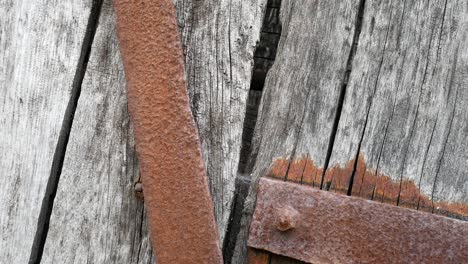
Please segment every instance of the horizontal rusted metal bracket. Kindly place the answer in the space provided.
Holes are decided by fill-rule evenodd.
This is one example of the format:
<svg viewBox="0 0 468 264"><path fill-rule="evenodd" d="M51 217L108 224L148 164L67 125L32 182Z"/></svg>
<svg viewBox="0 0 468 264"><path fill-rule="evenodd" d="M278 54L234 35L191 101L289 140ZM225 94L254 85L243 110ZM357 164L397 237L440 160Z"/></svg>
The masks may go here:
<svg viewBox="0 0 468 264"><path fill-rule="evenodd" d="M262 178L259 183L256 206L250 228L248 246L311 263L468 263L468 222L385 204L319 190L308 186L266 178Z"/></svg>
<svg viewBox="0 0 468 264"><path fill-rule="evenodd" d="M219 264L223 263L214 216L214 212L197 131L190 108L185 79L184 60L178 30L173 0L142 1L138 0L114 0L117 17L117 28L128 87L128 104L134 128L137 155L140 161L142 184L139 189L144 191L145 206L147 210L151 237L158 264L201 263Z"/></svg>

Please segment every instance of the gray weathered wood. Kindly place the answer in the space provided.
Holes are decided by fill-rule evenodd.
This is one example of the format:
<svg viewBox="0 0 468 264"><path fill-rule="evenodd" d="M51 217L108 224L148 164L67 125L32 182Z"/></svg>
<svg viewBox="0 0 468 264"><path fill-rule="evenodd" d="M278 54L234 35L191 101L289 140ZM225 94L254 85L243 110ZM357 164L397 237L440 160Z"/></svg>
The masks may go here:
<svg viewBox="0 0 468 264"><path fill-rule="evenodd" d="M141 203L137 202L132 192L136 174L136 166L133 148L133 139L129 130L121 62L117 50L115 39L113 12L108 2L103 8L99 25L85 79L69 143L44 254L44 260L51 263L56 262L82 261L101 262L115 259L132 263L146 263L151 255L148 250L147 229L140 230L143 215ZM196 19L206 19L205 8L208 3L193 8L190 2L176 1L178 18L186 55L187 72L192 72L188 80L194 109L200 105L205 108L203 112L194 112L198 126L208 131L210 126L217 131L201 133L202 140L208 141L203 146L209 173L211 167L212 192L220 195L214 196L214 200L218 207L217 213L220 230L220 237L224 236L225 225L229 216L240 148L240 141L248 87L252 67L253 37L259 37L259 32L250 32L250 28L243 28L248 21L237 20L238 12L222 23L217 23L215 17L216 13L209 13L214 18L210 22L203 20L203 23ZM218 37L215 44L194 42L193 38L213 33L206 29L207 24L214 30L225 33L228 26L234 27L234 22L240 28ZM214 74L213 78L219 77L218 83L212 83L205 87L206 77L201 78L202 83L195 77L199 74ZM255 30L260 31L261 17L251 15L248 8L244 15L257 24ZM202 45L218 47L207 54L195 54ZM231 62L229 56L230 48L242 51L230 51L245 55ZM208 101L198 102L197 96L209 97L214 91L219 91L219 98L205 98ZM246 34L238 37L243 45L228 42L232 34ZM112 250L123 243L126 250L121 251ZM135 250L141 247L143 248L141 258ZM227 102L231 102L231 109L223 109ZM259 11L263 6L252 3ZM124 237L117 230L126 230ZM215 151L206 148L210 147L220 147ZM220 59L226 67L219 67ZM241 76L230 76L230 71ZM220 175L214 171L224 169ZM72 227L70 231L63 232L67 227ZM219 5L217 12L224 12ZM76 187L74 191L68 191L72 186ZM207 41L206 37L197 41ZM93 97L99 97L98 103ZM195 88L203 89L196 92ZM122 129L115 130L116 126Z"/></svg>
<svg viewBox="0 0 468 264"><path fill-rule="evenodd" d="M282 23L282 32L275 61L267 76L255 132L253 150L257 155L252 175L253 189L246 203L242 225L237 241L236 249L232 263L243 263L246 256L245 246L250 215L254 202L255 183L259 177L263 176L269 167L277 161L289 163L289 159L297 159L308 158L315 161L319 166L324 166L327 154L328 143L332 132L333 123L346 70L346 66L354 36L354 27L360 1L349 1L283 1L280 10L280 19ZM285 176L286 170L281 172Z"/></svg>
<svg viewBox="0 0 468 264"><path fill-rule="evenodd" d="M91 1L51 1L45 0L33 1L5 0L0 2L0 182L0 263L27 263L35 233L44 192L50 173L52 161L64 114L70 95L72 84L79 58L85 29L91 6Z"/></svg>
<svg viewBox="0 0 468 264"><path fill-rule="evenodd" d="M177 0L176 4L185 56L187 83L192 106L192 111L197 124L201 140L203 155L210 181L211 191L213 198L220 239L223 240L231 210L238 167L242 138L242 128L253 63L253 55L256 43L259 39L266 1L243 0L229 1L201 1Z"/></svg>
<svg viewBox="0 0 468 264"><path fill-rule="evenodd" d="M132 129L128 114L125 78L115 30L115 14L110 0L106 0L102 8L98 26L84 80L76 112L52 214L47 238L41 263L154 263L143 202L135 196L134 186L139 178L139 167L135 152Z"/></svg>
<svg viewBox="0 0 468 264"><path fill-rule="evenodd" d="M366 2L362 32L353 65L330 165L325 181L330 183L332 190L347 190L352 178L353 170L343 169L358 160L353 181L352 194L368 198L428 211L437 211L467 217L468 189L468 113L467 109L468 95L468 7L464 1L449 0L445 1L396 1Z"/></svg>
<svg viewBox="0 0 468 264"><path fill-rule="evenodd" d="M308 10L309 18L299 15L306 10L306 3L283 2L281 8L282 34L275 63L268 75L254 137L252 185L244 210L243 228L238 237L233 263L244 261L246 229L255 200L254 194L258 177L269 175L349 194L467 219L468 114L466 110L468 88L468 22L468 6L460 1L366 1L357 12L358 1L341 2L346 11L356 11L346 20L341 17L346 13L337 8L330 9L327 18ZM319 31L314 40L302 40L315 29L331 27L334 32ZM308 6L332 6L334 2L309 1ZM359 33L354 37L357 48L350 49L352 43L347 34ZM345 92L342 101L337 97L340 81ZM302 22L304 28L294 24L296 20ZM324 51L323 46L331 48L331 53ZM332 33L340 33L341 42ZM349 78L344 73L346 67L350 73ZM349 26L335 21L348 21ZM296 3L302 8L294 9ZM299 50L302 57L295 56Z"/></svg>
<svg viewBox="0 0 468 264"><path fill-rule="evenodd" d="M361 0L331 1L303 0L273 1L205 1L175 0L186 65L187 81L193 111L201 137L204 158L210 179L220 238L224 238L229 219L238 167L244 167L245 157L239 160L241 145L250 149L251 130L255 127L251 159L245 171L251 173L253 185L247 200L232 263L244 263L249 218L255 202L255 181L268 174L335 191L466 219L468 198L468 32L468 6L463 0L397 1L365 1L362 20L358 17ZM75 72L91 2L11 1L0 2L0 82L0 110L0 173L2 181L0 196L0 263L24 263L28 258L60 128ZM134 185L138 178L138 168L126 106L125 82L114 29L114 16L110 1L106 0L88 66L66 154L43 257L43 263L154 263L147 230L143 202L135 197ZM276 62L268 75L256 126L253 113L244 117L245 110L256 108L247 102L253 69L269 69L277 52ZM260 36L271 41L262 44L255 54L258 58L253 60L254 51ZM260 96L260 91L250 91L252 102ZM275 17L281 9L282 32ZM280 31L281 38L277 51L273 48ZM351 47L358 38L357 49Z"/></svg>

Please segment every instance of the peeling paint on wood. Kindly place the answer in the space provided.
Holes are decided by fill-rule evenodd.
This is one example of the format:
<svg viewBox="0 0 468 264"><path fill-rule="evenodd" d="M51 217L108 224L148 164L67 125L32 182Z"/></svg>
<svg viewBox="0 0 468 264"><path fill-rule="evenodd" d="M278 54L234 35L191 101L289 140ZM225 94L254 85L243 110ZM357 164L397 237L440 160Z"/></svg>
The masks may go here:
<svg viewBox="0 0 468 264"><path fill-rule="evenodd" d="M244 218L241 222L242 228L238 236L235 254L232 263L245 263L247 249L245 242L249 220L255 200L256 181L266 173L274 158L285 157L292 160L302 158L295 154L308 153L310 159L316 162L315 166L323 167L327 158L327 151L340 98L342 87L347 70L347 63L352 47L360 1L312 1L282 0L280 16L282 31L275 61L267 76L254 135L251 161L253 165L252 180L253 186L245 203ZM284 161L272 173L280 177L285 177L289 162ZM293 171L307 170L311 174L315 173L309 164L293 165Z"/></svg>
<svg viewBox="0 0 468 264"><path fill-rule="evenodd" d="M467 83L468 7L462 0L400 1L365 1L361 33L357 45L351 43L359 23L358 10L359 1L284 1L281 11L283 30L276 63L268 75L252 146L253 188L244 213L248 215L254 204L255 180L264 174L347 194L354 170L351 194L405 207L429 211L453 217L466 216L468 156L467 133ZM32 238L42 195L69 91L65 86L71 84L91 1L68 3L5 1L1 5L2 36L0 40L2 59L0 78L5 86L0 120L4 126L0 126L0 168L4 183L0 198L0 259L15 263L25 262L30 249L28 237ZM122 134L105 137L102 133L121 121L105 117L114 116L118 120L124 115L124 94L105 93L92 84L107 86L121 72L112 29L98 31L92 55L100 57L91 60L83 88L94 86L99 92L84 95L79 106L64 169L64 180L57 193L64 201L57 204L47 252L57 254L55 259L119 259L133 263L150 263L154 260L149 249L141 202L134 201L133 186L138 177L127 124L123 120ZM179 27L184 47L188 82L193 112L202 138L203 154L210 178L220 237L224 234L232 206L231 202L237 170L244 112L252 68L252 55L259 37L262 17L266 8L265 29L274 35L279 32L275 18L281 1L206 1L176 0ZM66 219L67 203L71 198L105 193L108 186L111 197L125 197L122 208L112 212L110 222L96 211L82 214L73 232L83 229L84 235L74 242L72 237L64 239L57 224ZM114 174L128 177L118 184L112 178L93 185L91 178L106 176L89 173L90 179L76 184L84 176L69 172L79 163L104 173L106 164L131 170ZM94 130L82 136L76 136L94 123L87 113L105 107L99 103L84 104L85 99L109 102ZM102 154L109 141L115 147L127 144L126 154L109 154L110 161L87 163ZM115 217L123 220L118 226L128 228L131 238L118 236L101 228L103 223L116 223ZM232 263L242 263L246 252L241 240ZM340 118L335 118L340 103L339 92L342 84L347 85ZM112 245L121 240L131 247L116 253ZM137 220L128 220L126 207L136 208ZM272 60L257 59L254 66L271 67ZM77 245L89 237L100 237L99 243ZM90 147L82 161L78 149ZM336 138L333 143L333 123L338 120ZM356 53L349 66L346 61L353 49ZM240 226L245 230L249 222L244 219ZM86 248L90 249L90 256L81 256ZM77 192L67 192L68 186L76 187ZM327 149L330 145L329 165L327 167ZM273 52L267 50L264 55L269 58ZM285 158L276 165L274 158ZM349 80L343 76L350 70ZM245 237L245 231L241 231L239 238Z"/></svg>
<svg viewBox="0 0 468 264"><path fill-rule="evenodd" d="M468 6L458 1L402 1L359 1L339 2L350 12L349 16L332 2L310 1L306 3L299 1L282 1L281 20L283 27L277 58L267 77L252 147L253 159L252 187L245 206L245 214L249 215L255 202L256 182L259 177L267 175L286 179L291 170L291 179L343 193L359 192L391 204L422 210L434 202L434 212L453 217L464 218L468 196L466 171L468 171L466 137L467 112L461 109L468 99L468 61L467 44ZM329 43L331 38L336 53L326 53L321 43ZM333 6L332 17L317 19L322 11ZM332 31L321 22L334 20ZM341 110L338 91L344 85ZM350 78L345 73L334 75L342 69L342 65L346 66ZM313 35L320 43L304 39ZM353 43L353 35L359 27L360 32ZM334 73L320 72L325 69L333 69ZM247 227L249 222L246 216L242 224ZM309 24L308 28L300 31L300 26ZM285 159L273 165L275 158ZM303 10L308 10L307 16L300 15ZM294 24L299 17L302 24ZM308 62L306 54L314 58ZM239 241L238 252L243 251ZM349 55L350 61L341 60ZM316 36L314 29L321 29ZM302 57L297 56L299 49ZM242 253L237 256L242 260Z"/></svg>
<svg viewBox="0 0 468 264"><path fill-rule="evenodd" d="M409 1L366 1L362 25L362 31L354 60L329 167L350 168L349 161L354 159L356 170L354 177L349 171L331 180L330 190L346 191L347 183L354 180L352 192L360 192L362 196L395 204L399 203L407 207L431 210L431 202L436 203L435 212L448 210L467 213L455 204L468 204L468 151L468 124L468 113L465 106L468 101L468 50L464 47L468 47L468 7L464 1ZM454 204L454 208L444 203ZM362 189L358 184L363 181Z"/></svg>
<svg viewBox="0 0 468 264"><path fill-rule="evenodd" d="M405 186L401 186L399 181L392 180L392 178L376 170L367 166L363 155L359 155L356 170L356 177L353 182L352 195L355 196L395 205L398 198L402 201L398 205L404 207L445 215L450 215L461 218L468 218L468 205L463 203L452 203L449 201L440 201L434 202L427 196L422 193L413 181L409 181L405 182ZM284 158L276 158L265 174L268 177L283 179L294 182L311 185L320 188L316 181L310 181L312 175L320 175L324 168L314 167L314 161L306 158L290 161ZM351 159L344 167L334 166L328 169L325 175L324 190L332 181L334 187L332 191L344 194L347 194L350 181L350 176L353 172L355 161Z"/></svg>

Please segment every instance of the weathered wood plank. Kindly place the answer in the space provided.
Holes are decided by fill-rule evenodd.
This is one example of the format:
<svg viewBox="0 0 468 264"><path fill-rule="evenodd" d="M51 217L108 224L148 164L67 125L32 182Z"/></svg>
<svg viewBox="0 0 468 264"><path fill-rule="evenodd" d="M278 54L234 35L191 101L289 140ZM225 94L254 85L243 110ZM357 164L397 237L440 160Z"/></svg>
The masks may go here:
<svg viewBox="0 0 468 264"><path fill-rule="evenodd" d="M76 112L52 214L47 238L41 263L154 263L143 202L135 196L134 186L139 178L139 168L134 147L133 134L127 109L127 97L124 73L115 30L115 16L111 1L106 0L103 5L95 38L82 86L82 90Z"/></svg>
<svg viewBox="0 0 468 264"><path fill-rule="evenodd" d="M138 236L138 230L141 226L142 216L139 212L142 208L127 189L133 186L132 180L137 176L132 171L119 173L110 168L135 167L133 153L127 149L118 151L119 155L101 151L95 152L99 149L106 149L111 146L115 147L117 141L133 147L133 138L129 137L127 124L121 124L127 132L114 133L110 130L113 124L126 123L126 112L124 94L114 94L124 89L122 82L123 74L120 67L120 58L116 53L113 18L107 3L104 8L83 87L83 91L77 111L74 128L78 126L72 133L54 210L50 229L43 259L47 262L78 260L105 261L114 259L125 260L124 262L145 262L152 256L148 253L146 228ZM203 28L198 29L193 27L193 12L191 3L176 1L179 22L186 51L190 34L203 34ZM120 218L120 222L110 222L98 209L92 210L88 208L114 208L111 202L99 205L101 199L94 198L95 193L107 193L106 197L121 197L121 206L109 211L111 221ZM71 209L79 219L70 223L83 239L75 239L78 234L63 231L70 217ZM122 240L133 245L123 252L116 252L111 250L116 243L122 243ZM238 99L226 93L223 102L218 102L218 109L207 109L219 115L226 115L221 112L225 100ZM249 61L239 59L238 65L234 64L232 70L248 71ZM242 112L233 112L245 108L241 101L229 114L242 121ZM68 202L75 200L79 196L87 196L86 193L90 194L88 203L75 204ZM73 180L84 168L89 178L78 183ZM201 56L191 60L187 59L187 64L207 60L214 59L215 53L210 57ZM110 228L129 230L124 238L107 230ZM223 192L228 195L230 191L223 190L225 183L212 186L218 193ZM96 180L115 173L119 176L112 180L102 181ZM113 83L117 83L118 91L110 91L102 87L108 87ZM86 117L89 109L101 114L93 118ZM232 86L231 94L237 90L241 92L249 87ZM106 106L91 100L97 93ZM134 248L143 247L141 259L135 254ZM229 216L230 205L223 202L226 211L224 217ZM198 69L199 74L206 74L211 68ZM76 192L66 192L71 186L77 184ZM58 250L57 243L65 244L65 249ZM224 163L233 162L230 158L222 157ZM230 144L232 148L240 147L240 141L236 144ZM234 161L231 174L238 169ZM218 134L207 135L207 140L211 140L209 136L218 138ZM249 55L249 50L239 46L241 50ZM103 134L94 132L104 129L108 132ZM237 80L237 84L247 82L251 80ZM250 75L244 72L242 78L250 78ZM137 210L136 218L131 217L135 212L127 210ZM102 223L110 227L103 230ZM230 181L234 181L235 175L231 175ZM211 166L219 167L224 164L215 164ZM110 193L103 191L109 189L114 191ZM211 93L209 88L202 92ZM231 35L224 35L225 41ZM262 20L258 19L258 29ZM204 151L210 155L218 154ZM110 167L106 170L98 169L105 167ZM119 190L117 186L127 187ZM249 40L245 45L255 41ZM111 99L117 95L119 99ZM86 87L90 90L85 94ZM223 121L230 123L231 119ZM211 89L218 89L216 85ZM260 5L255 8L264 8ZM129 147L117 144L120 147ZM85 255L87 249L90 253ZM223 49L228 47L223 44ZM199 27L205 26L199 23ZM219 26L213 23L213 27Z"/></svg>
<svg viewBox="0 0 468 264"><path fill-rule="evenodd" d="M281 17L283 24L283 32L278 49L278 58L268 76L253 143L254 153L253 187L245 206L243 224L248 227L248 216L254 203L255 183L256 177L267 175L346 193L466 219L467 189L467 113L466 109L468 73L467 60L467 43L467 6L458 1L407 1L402 2L386 1L366 1L361 7L355 22L357 33L354 38L357 48L349 49L350 55L347 67L351 77L342 78L344 96L342 111L339 107L339 101L329 101L333 90L329 89L322 94L318 93L324 87L320 78L315 79L318 88L311 83L297 98L298 88L307 83L307 77L295 82L287 82L307 69L314 77L316 61L301 63L300 59L289 54L288 60L299 60L298 65L281 61L287 38L293 38L289 29L297 14L285 17L283 9L289 5L282 3ZM242 244L245 234L240 232L235 260L243 259ZM338 107L338 115L326 115L329 104ZM336 64L322 64L320 69L341 70ZM337 134L334 139L333 128L328 129L335 118ZM306 41L313 51L318 50L319 45ZM297 108L306 101L302 114ZM290 52L301 45L297 44L286 51ZM335 41L334 50L342 46ZM331 154L329 165L325 153ZM310 51L303 47L303 56ZM283 67L287 68L289 72L277 70ZM322 37L320 41L327 43L327 39ZM326 58L328 63L332 60L331 56ZM306 91L312 94L308 100ZM326 74L316 74L322 78Z"/></svg>
<svg viewBox="0 0 468 264"><path fill-rule="evenodd" d="M254 202L254 195L258 178L268 173L272 176L285 178L288 171L303 171L306 162L294 162L289 166L290 159L297 160L308 158L315 161L318 166L324 166L341 91L346 71L348 58L351 51L359 5L359 1L282 1L280 11L282 31L275 61L267 76L253 142L254 166L252 176L253 187L245 205L244 216L241 223L242 228L237 239L237 244L232 263L243 263L246 258L246 247L247 229Z"/></svg>
<svg viewBox="0 0 468 264"><path fill-rule="evenodd" d="M393 204L428 211L437 211L463 218L468 216L468 150L468 114L466 107L468 95L468 7L464 1L407 1L402 2L374 1L366 2L362 32L354 61L333 151L325 180L331 189ZM352 183L352 190L347 189Z"/></svg>
<svg viewBox="0 0 468 264"><path fill-rule="evenodd" d="M37 226L39 214L48 178L51 173L51 166L66 107L69 100L70 94L91 7L91 1L29 1L8 0L0 2L0 153L0 178L2 183L0 189L0 263L27 263Z"/></svg>
<svg viewBox="0 0 468 264"><path fill-rule="evenodd" d="M201 1L179 0L176 3L185 55L187 83L192 106L192 110L200 135L204 160L210 180L211 192L213 198L220 239L223 241L231 211L242 141L242 130L253 64L253 55L256 44L260 37L260 31L266 6L266 1L244 1L240 0L232 1Z"/></svg>

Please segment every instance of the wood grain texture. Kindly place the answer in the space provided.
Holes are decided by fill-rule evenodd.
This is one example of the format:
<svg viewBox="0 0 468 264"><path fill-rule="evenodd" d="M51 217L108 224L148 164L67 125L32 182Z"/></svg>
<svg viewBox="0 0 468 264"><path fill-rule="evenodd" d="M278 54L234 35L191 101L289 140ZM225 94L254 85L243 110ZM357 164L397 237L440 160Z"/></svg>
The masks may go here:
<svg viewBox="0 0 468 264"><path fill-rule="evenodd" d="M202 146L203 156L210 181L211 192L214 202L215 214L221 241L223 240L231 211L241 147L243 125L253 62L253 55L256 44L260 37L260 31L266 6L266 1L244 1L240 0L230 1L225 0L216 2L210 1L177 0L176 4L181 36L184 49L187 81L192 110L198 128Z"/></svg>
<svg viewBox="0 0 468 264"><path fill-rule="evenodd" d="M300 59L289 54L288 59L299 61L297 66L281 60L287 39L293 37L288 28L297 15L285 16L287 4L282 2L281 13L283 32L278 49L278 58L268 76L253 142L254 156L253 187L245 206L243 224L248 227L248 217L255 202L254 198L256 177L268 175L351 195L356 195L393 204L466 219L467 197L467 113L466 109L468 84L467 48L468 34L467 5L457 1L365 1L354 25L359 29L354 48L350 50L348 68L349 76L342 79L344 86L343 106L338 115L322 116L327 113L327 104L335 105L340 102L330 100L333 89L326 90L323 95L318 92L323 86L314 86L320 79L304 88L300 96L295 97L296 89L307 82L307 78L301 78L301 82L289 83L285 81L305 72L314 72L317 60L300 64ZM241 230L238 240L237 259L243 259L242 248L243 235ZM335 138L327 137L333 119L338 121ZM320 66L331 71L343 69L331 63ZM312 51L316 51L320 46L308 41ZM325 154L327 141L330 158L328 165ZM304 114L296 108L304 102L309 102L302 107ZM328 56L327 62L333 62L333 56ZM287 87L283 92L275 86ZM308 50L302 47L303 54L308 54ZM334 48L341 46L335 40ZM316 121L320 128L313 127ZM284 67L289 71L278 71Z"/></svg>
<svg viewBox="0 0 468 264"><path fill-rule="evenodd" d="M346 70L347 62L353 41L355 21L358 13L359 1L282 1L280 11L280 18L282 25L282 32L275 61L267 76L263 94L253 142L254 167L252 175L253 188L246 202L244 212L245 216L241 222L242 228L238 236L236 248L232 263L243 263L246 257L246 247L247 229L249 225L249 220L255 200L254 195L258 178L263 176L275 159L286 159L285 165L280 176L285 177L289 164L289 160L307 157L316 161L319 166L324 166L327 154L327 150L339 99L342 85Z"/></svg>
<svg viewBox="0 0 468 264"><path fill-rule="evenodd" d="M134 148L133 132L127 109L127 96L124 73L115 30L115 16L111 1L106 0L102 8L98 26L85 76L82 85L82 90L76 112L52 214L48 235L41 263L154 263L154 261L143 202L135 196L134 185L139 179L139 167Z"/></svg>
<svg viewBox="0 0 468 264"><path fill-rule="evenodd" d="M83 38L91 6L91 1L28 1L6 0L0 2L0 181L0 263L27 263L37 226L38 218L45 189L51 170L52 161L66 107L68 102L77 64L79 60Z"/></svg>
<svg viewBox="0 0 468 264"><path fill-rule="evenodd" d="M465 1L367 1L365 6L362 32L354 61L335 143L325 181L330 185L331 190L346 192L352 181L352 194L367 198L427 211L434 211L466 219L468 215L468 139L468 113L466 109L468 98L468 9ZM348 170L343 173L337 172L336 168L344 168L351 160L355 162L355 172Z"/></svg>

